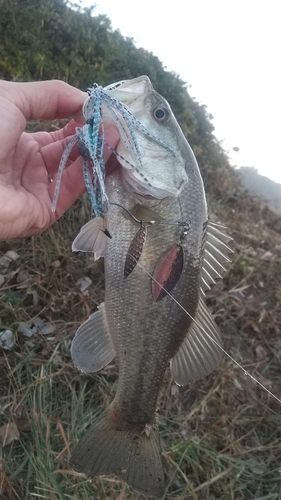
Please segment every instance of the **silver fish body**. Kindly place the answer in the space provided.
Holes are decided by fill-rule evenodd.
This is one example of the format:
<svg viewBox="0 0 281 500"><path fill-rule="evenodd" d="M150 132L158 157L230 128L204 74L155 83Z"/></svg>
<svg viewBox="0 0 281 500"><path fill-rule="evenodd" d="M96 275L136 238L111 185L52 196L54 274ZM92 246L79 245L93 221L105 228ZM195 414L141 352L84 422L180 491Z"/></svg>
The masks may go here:
<svg viewBox="0 0 281 500"><path fill-rule="evenodd" d="M169 361L177 352L186 334L192 320L177 305L171 297L167 295L157 302L152 299L152 278L157 262L175 245L182 245L184 265L178 282L172 290L173 297L187 309L191 316L195 316L198 302L200 282L200 274L203 252L203 244L207 221L206 206L202 199L203 193L201 180L199 177L196 183L190 181L189 188L176 199L152 200L142 204L166 220L191 220L190 228L184 233L184 228L168 225L155 225L148 227L146 240L139 263L125 280L124 277L125 259L131 242L138 230L132 222L124 217L119 207L114 206L110 208L107 226L112 238L107 246L105 257L106 295L105 300L105 309L116 348L119 361L119 382L115 402L127 417L128 413L142 425L149 424L153 421L159 388ZM135 195L124 194L121 176L115 173L108 178L107 183L110 200L132 211L136 203Z"/></svg>
<svg viewBox="0 0 281 500"><path fill-rule="evenodd" d="M132 165L132 152L126 153L121 143L119 147L121 165L106 177L106 189L110 204L103 223L112 238L102 237L105 243L105 303L78 330L72 345L72 355L75 366L86 372L97 371L117 356L119 363L119 378L116 396L109 407L84 435L74 451L72 462L74 468L91 476L99 474L116 474L136 490L148 495L161 496L164 491L164 476L155 411L160 388L166 368L171 363L172 375L178 384L183 385L208 374L219 364L221 357L219 333L204 303L204 292L221 273L230 250L227 245L229 238L216 226L209 223L203 183L195 158L167 102L151 88L132 103L132 112L145 127L171 147L168 151L144 133L138 137L144 171L128 172L123 163ZM89 241L94 241L93 252L98 245L92 233L101 229L96 221L87 224L75 240L75 249L89 249ZM163 186L169 182L174 168L174 174L170 196L163 196ZM177 161L183 165L183 173L180 177L181 165ZM139 190L137 185L138 177L140 181Z"/></svg>

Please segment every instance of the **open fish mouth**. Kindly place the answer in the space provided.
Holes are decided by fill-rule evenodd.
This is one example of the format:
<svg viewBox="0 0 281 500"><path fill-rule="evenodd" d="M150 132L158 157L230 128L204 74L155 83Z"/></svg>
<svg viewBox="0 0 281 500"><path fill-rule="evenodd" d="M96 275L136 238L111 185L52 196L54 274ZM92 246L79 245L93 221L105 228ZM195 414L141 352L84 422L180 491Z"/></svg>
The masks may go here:
<svg viewBox="0 0 281 500"><path fill-rule="evenodd" d="M122 176L124 180L124 185L127 190L142 196L151 196L158 199L162 199L171 196L178 196L188 179L182 154L177 151L177 146L171 139L177 124L167 101L154 91L152 84L147 76L141 76L132 80L118 82L105 87L95 85L88 90L88 97L83 107L83 113L86 121L85 125L76 128L76 135L68 142L60 162L52 207L52 211L56 210L62 174L74 145L78 142L79 150L83 160L83 172L85 185L91 201L93 214L98 217L104 215L109 209L109 200L105 185L105 178L107 171L104 163L103 152L106 145L104 137L105 128L114 125L118 131L120 139L116 150L112 150L115 154L122 169ZM165 130L166 120L168 126L173 128ZM114 163L111 163L111 171Z"/></svg>
<svg viewBox="0 0 281 500"><path fill-rule="evenodd" d="M117 99L127 105L129 105L133 102L140 96L154 90L150 80L147 76L143 75L132 80L125 80L114 83L105 87L104 90L110 93L113 98Z"/></svg>

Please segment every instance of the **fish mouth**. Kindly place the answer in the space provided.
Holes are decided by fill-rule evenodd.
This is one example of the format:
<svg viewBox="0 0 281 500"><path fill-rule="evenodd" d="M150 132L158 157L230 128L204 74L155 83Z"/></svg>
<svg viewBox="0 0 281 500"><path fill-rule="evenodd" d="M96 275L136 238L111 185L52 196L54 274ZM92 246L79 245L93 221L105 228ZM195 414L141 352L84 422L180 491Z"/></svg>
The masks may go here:
<svg viewBox="0 0 281 500"><path fill-rule="evenodd" d="M118 82L111 86L106 87L105 90L110 91L110 95L115 99L122 101L123 104L128 105L136 101L139 97L147 94L154 90L150 80L145 74L141 76L131 80L127 80Z"/></svg>

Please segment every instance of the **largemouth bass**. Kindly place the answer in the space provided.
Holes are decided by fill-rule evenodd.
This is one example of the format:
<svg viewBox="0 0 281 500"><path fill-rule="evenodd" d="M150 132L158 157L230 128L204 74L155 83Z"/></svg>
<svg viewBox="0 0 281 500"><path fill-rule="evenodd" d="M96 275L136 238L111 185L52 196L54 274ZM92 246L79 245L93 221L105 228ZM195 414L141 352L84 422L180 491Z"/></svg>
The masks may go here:
<svg viewBox="0 0 281 500"><path fill-rule="evenodd" d="M74 468L90 476L114 474L123 479L134 489L147 495L161 497L165 490L164 475L156 415L157 400L165 371L170 363L172 376L177 384L184 385L205 376L218 366L222 357L219 332L204 302L204 291L222 275L230 250L227 244L229 240L220 227L209 222L204 189L199 169L194 155L177 122L167 101L153 89L147 76L120 84L114 91L114 96L128 105L131 113L152 135L138 129L136 133L142 165L137 164L132 147L128 148L121 137L117 151L120 164L106 178L105 186L110 206L105 216L94 219L85 225L73 243L73 250L94 251L97 257L105 255L105 301L78 330L72 344L72 356L75 366L85 372L96 372L108 364L117 355L119 363L119 376L117 392L111 404L83 436L73 453L71 463Z"/></svg>

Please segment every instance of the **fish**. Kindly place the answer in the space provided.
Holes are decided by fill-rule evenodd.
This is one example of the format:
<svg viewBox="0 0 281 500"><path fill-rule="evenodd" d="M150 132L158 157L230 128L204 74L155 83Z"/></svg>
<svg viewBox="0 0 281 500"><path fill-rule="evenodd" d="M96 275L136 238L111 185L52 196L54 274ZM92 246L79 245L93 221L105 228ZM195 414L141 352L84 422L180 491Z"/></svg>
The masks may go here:
<svg viewBox="0 0 281 500"><path fill-rule="evenodd" d="M121 135L116 151L118 164L105 178L105 187L109 202L106 214L91 220L83 227L73 243L73 251L92 251L96 258L105 257L105 301L77 330L71 346L71 354L74 365L84 373L97 372L117 357L119 366L118 386L114 399L81 438L73 452L70 464L74 469L91 477L99 475L116 475L135 490L148 496L161 498L165 491L165 479L157 416L157 400L166 369L170 366L171 374L176 384L183 386L208 375L220 364L222 356L220 333L205 303L205 293L224 273L231 249L223 227L209 221L204 187L197 161L168 103L153 87L148 77L144 76L123 83L113 89L114 97L127 105L132 116L144 127L135 129L141 165L132 146L127 147L126 134ZM120 116L119 131L127 129Z"/></svg>

